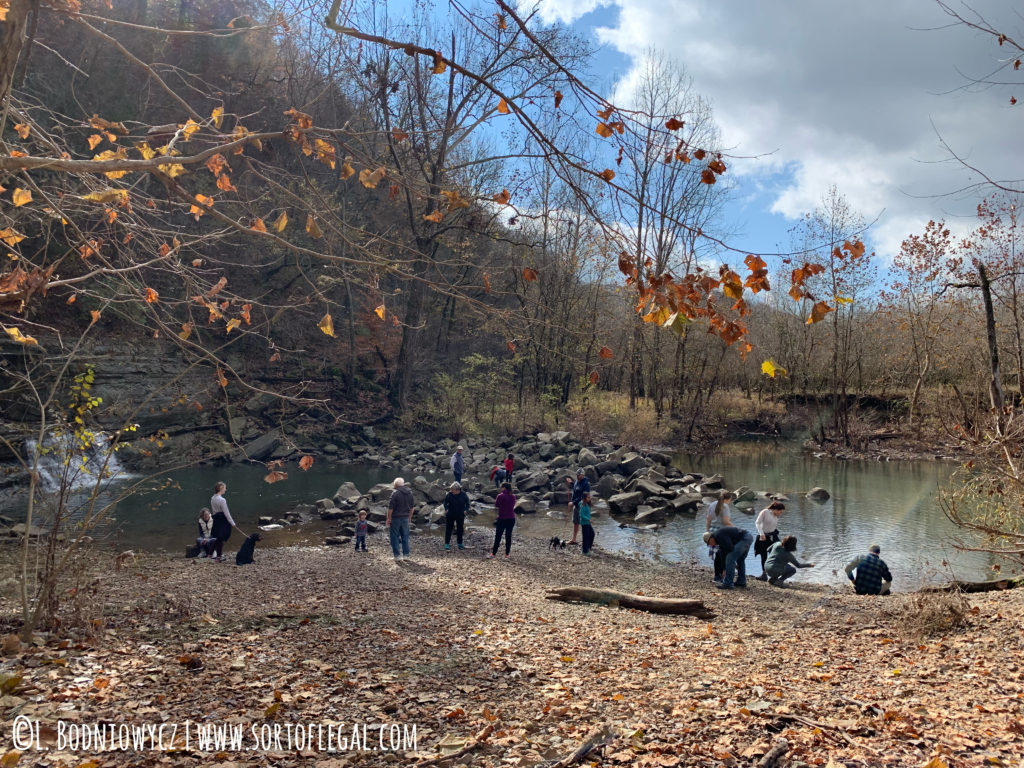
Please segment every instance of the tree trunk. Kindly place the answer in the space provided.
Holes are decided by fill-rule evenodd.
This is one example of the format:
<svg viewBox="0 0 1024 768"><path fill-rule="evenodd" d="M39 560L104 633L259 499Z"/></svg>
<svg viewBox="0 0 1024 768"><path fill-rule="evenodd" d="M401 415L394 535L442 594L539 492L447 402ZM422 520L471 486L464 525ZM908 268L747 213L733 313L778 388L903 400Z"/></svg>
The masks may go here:
<svg viewBox="0 0 1024 768"><path fill-rule="evenodd" d="M11 0L10 8L5 21L0 32L0 102L6 106L6 102L9 96L18 62L23 48L28 18L33 5L33 0Z"/></svg>
<svg viewBox="0 0 1024 768"><path fill-rule="evenodd" d="M680 614L691 615L701 618L711 618L715 615L700 600L669 598L659 598L628 594L615 591L583 587L562 587L549 589L546 599L568 602L588 602L617 607L641 610L656 613Z"/></svg>
<svg viewBox="0 0 1024 768"><path fill-rule="evenodd" d="M990 401L996 420L997 435L1002 433L1004 398L1002 386L995 321L990 282L985 265L979 260L975 260L975 265L978 272L985 312L988 344L990 361Z"/></svg>

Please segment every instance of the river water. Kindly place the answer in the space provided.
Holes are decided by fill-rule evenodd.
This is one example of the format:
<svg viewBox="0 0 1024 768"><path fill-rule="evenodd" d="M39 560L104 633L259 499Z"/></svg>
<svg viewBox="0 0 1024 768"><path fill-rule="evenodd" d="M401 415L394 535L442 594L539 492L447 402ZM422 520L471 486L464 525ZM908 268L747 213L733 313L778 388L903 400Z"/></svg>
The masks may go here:
<svg viewBox="0 0 1024 768"><path fill-rule="evenodd" d="M955 465L936 462L835 461L811 457L791 443L732 443L708 454L676 456L674 464L682 470L723 474L729 488L746 485L758 491L786 494L790 499L779 526L782 533L799 537L798 557L817 566L800 572L796 578L825 583L842 583L844 563L877 542L895 578L894 590L905 591L952 578L975 580L991 576L992 560L986 554L957 551L951 544L963 536L941 511L938 499L940 485L949 481ZM377 482L391 481L396 471L372 465L318 462L307 472L289 466L289 480L272 484L262 482L267 470L249 465L203 466L183 470L152 485L160 490L140 493L120 503L106 537L115 547L177 552L193 538L198 508L208 506L214 482L224 480L231 512L243 530L254 528L258 515L281 515L297 504L331 496L342 482L351 481L363 492ZM595 509L596 544L600 548L685 564L711 565L703 542L704 514L672 517L660 530L623 529L601 503ZM572 534L565 507L541 508L536 515L521 515L516 531L534 536L567 538ZM321 542L328 525L315 523L300 528L268 532L261 546ZM807 500L802 494L816 485L827 489L833 497L822 505ZM736 511L733 523L754 533L754 515ZM473 524L489 528L494 517L490 510L484 508ZM761 569L751 553L747 571L756 575ZM387 546L384 536L371 536L371 545Z"/></svg>

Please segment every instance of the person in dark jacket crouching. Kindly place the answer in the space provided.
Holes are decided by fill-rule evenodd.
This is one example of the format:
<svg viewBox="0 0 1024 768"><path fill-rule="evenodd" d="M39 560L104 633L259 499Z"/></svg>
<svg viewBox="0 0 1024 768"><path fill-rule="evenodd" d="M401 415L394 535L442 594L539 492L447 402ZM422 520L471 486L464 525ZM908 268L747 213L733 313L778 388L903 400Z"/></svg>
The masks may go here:
<svg viewBox="0 0 1024 768"><path fill-rule="evenodd" d="M889 593L892 580L892 576L886 564L880 557L880 547L876 544L869 546L869 554L857 556L846 565L845 571L850 581L854 583L855 593L862 595L884 595ZM856 576L852 575L855 570Z"/></svg>
<svg viewBox="0 0 1024 768"><path fill-rule="evenodd" d="M746 580L745 559L754 540L753 535L747 531L731 526L723 526L713 532L708 531L703 534L703 541L710 546L718 546L725 557L723 581L715 586L722 589L732 589L735 582L736 587L743 588L747 587Z"/></svg>

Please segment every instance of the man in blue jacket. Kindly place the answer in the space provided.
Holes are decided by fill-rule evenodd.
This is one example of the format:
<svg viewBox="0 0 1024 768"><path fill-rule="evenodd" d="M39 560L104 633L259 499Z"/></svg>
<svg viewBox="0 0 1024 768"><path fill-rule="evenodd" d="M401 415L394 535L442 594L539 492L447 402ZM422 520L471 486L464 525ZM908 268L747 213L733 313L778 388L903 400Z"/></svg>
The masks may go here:
<svg viewBox="0 0 1024 768"><path fill-rule="evenodd" d="M715 585L721 589L731 589L735 587L743 588L747 587L746 580L745 559L754 540L753 535L747 531L731 526L723 526L713 532L708 531L703 534L703 541L710 546L718 546L725 556L725 574L722 582Z"/></svg>
<svg viewBox="0 0 1024 768"><path fill-rule="evenodd" d="M450 460L450 467L453 473L456 484L461 482L464 470L463 446L459 445Z"/></svg>
<svg viewBox="0 0 1024 768"><path fill-rule="evenodd" d="M846 565L845 571L850 581L854 583L855 593L862 595L881 595L888 594L892 580L892 576L885 562L879 557L880 547L876 544L869 546L869 553L855 558ZM852 574L856 570L856 577Z"/></svg>

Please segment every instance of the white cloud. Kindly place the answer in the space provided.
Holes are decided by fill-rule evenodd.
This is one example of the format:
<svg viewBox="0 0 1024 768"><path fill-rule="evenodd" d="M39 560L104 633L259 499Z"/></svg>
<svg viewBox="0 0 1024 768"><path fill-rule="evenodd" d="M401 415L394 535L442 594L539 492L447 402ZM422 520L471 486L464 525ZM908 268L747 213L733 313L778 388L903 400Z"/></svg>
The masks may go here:
<svg viewBox="0 0 1024 768"><path fill-rule="evenodd" d="M891 256L906 235L920 231L927 219L969 214L984 193L945 196L974 180L959 164L946 162L939 136L968 161L1002 179L1024 179L1024 158L1017 146L1022 114L1009 106L1010 92L1003 88L956 90L966 82L960 72L980 76L993 70L1002 51L992 39L961 28L946 28L949 21L937 4L918 0L890 0L884 4L813 0L774 3L747 0L541 0L541 12L546 19L571 22L607 3L616 12L612 25L597 30L599 39L635 62L650 45L674 55L693 77L695 88L711 102L725 142L734 155L766 155L754 161L733 160L729 170L749 184L772 175L771 210L792 219L814 208L833 183L868 220L883 213L871 236L881 256ZM986 0L976 6L994 22L1019 23L1010 0ZM616 87L617 98L626 100L634 77L627 72Z"/></svg>

